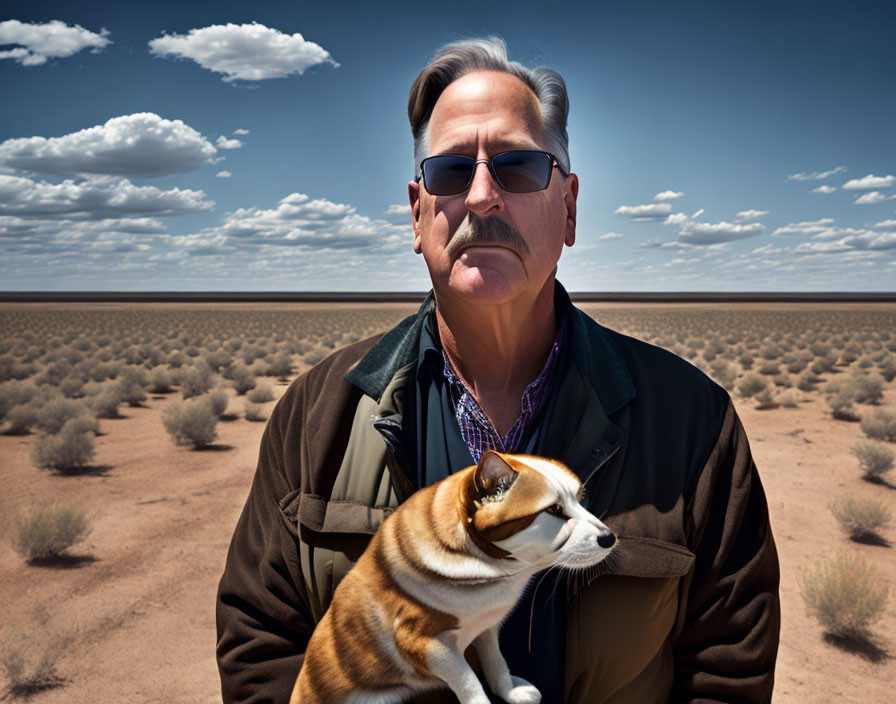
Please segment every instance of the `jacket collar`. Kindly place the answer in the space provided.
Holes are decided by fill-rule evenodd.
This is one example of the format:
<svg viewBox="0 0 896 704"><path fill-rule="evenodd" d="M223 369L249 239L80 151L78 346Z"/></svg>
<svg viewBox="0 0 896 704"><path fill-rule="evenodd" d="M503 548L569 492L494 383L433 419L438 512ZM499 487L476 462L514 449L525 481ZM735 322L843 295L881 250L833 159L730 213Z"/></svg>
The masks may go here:
<svg viewBox="0 0 896 704"><path fill-rule="evenodd" d="M605 413L610 414L622 407L635 396L635 388L626 365L618 348L607 330L573 305L565 289L558 281L555 285L555 298L558 305L564 307L568 316L570 336L567 342L572 353L575 365L596 392ZM416 314L408 317L386 333L346 375L346 379L378 402L395 374L400 368L414 361L418 352L418 342L425 319L435 308L434 293L430 291Z"/></svg>

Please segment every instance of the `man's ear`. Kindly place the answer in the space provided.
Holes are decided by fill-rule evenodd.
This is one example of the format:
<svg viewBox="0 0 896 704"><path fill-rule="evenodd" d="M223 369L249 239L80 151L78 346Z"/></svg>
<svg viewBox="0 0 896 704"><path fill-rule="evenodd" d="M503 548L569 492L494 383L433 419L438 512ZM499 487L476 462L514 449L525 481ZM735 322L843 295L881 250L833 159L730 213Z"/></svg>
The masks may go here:
<svg viewBox="0 0 896 704"><path fill-rule="evenodd" d="M575 242L576 220L576 205L578 190L578 179L576 174L571 173L564 182L564 202L567 211L565 235L565 244L571 247Z"/></svg>
<svg viewBox="0 0 896 704"><path fill-rule="evenodd" d="M412 222L414 233L413 247L416 254L421 254L422 250L422 243L420 235L419 219L420 217L420 183L416 181L410 181L408 184L408 193L412 216Z"/></svg>

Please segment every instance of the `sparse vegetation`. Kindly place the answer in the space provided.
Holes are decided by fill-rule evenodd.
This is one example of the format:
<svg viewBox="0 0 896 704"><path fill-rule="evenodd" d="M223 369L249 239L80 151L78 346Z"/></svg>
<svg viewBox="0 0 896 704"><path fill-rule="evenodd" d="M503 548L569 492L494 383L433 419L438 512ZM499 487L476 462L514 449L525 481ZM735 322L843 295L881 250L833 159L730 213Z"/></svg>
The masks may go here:
<svg viewBox="0 0 896 704"><path fill-rule="evenodd" d="M244 406L244 415L246 420L254 422L258 422L266 420L267 416L264 412L263 407L259 404L247 400Z"/></svg>
<svg viewBox="0 0 896 704"><path fill-rule="evenodd" d="M52 503L41 503L16 516L12 533L12 545L17 553L30 562L58 558L74 545L84 540L91 532L90 522L84 510Z"/></svg>
<svg viewBox="0 0 896 704"><path fill-rule="evenodd" d="M257 404L268 402L274 399L274 393L269 383L264 383L258 385L246 394L247 400L252 403Z"/></svg>
<svg viewBox="0 0 896 704"><path fill-rule="evenodd" d="M209 399L200 397L175 403L165 408L162 414L163 425L178 445L192 445L197 448L208 445L214 441L217 436L216 425L219 419Z"/></svg>
<svg viewBox="0 0 896 704"><path fill-rule="evenodd" d="M883 441L896 442L896 413L889 412L881 409L877 409L873 413L863 416L860 426L862 430L868 438Z"/></svg>
<svg viewBox="0 0 896 704"><path fill-rule="evenodd" d="M816 617L826 631L836 636L866 640L870 637L870 626L883 615L889 586L876 575L875 567L853 552L844 552L833 560L817 564L814 570L805 570L800 579L801 594L808 611Z"/></svg>
<svg viewBox="0 0 896 704"><path fill-rule="evenodd" d="M874 440L861 439L852 448L853 453L858 459L865 478L871 481L882 481L884 474L892 469L894 461L894 451L882 443Z"/></svg>
<svg viewBox="0 0 896 704"><path fill-rule="evenodd" d="M854 540L860 541L878 537L881 530L887 527L891 519L890 510L883 503L870 499L861 499L854 496L850 496L834 500L828 506L843 530Z"/></svg>
<svg viewBox="0 0 896 704"><path fill-rule="evenodd" d="M33 464L38 467L52 469L62 472L68 472L80 469L88 465L94 455L94 443L93 438L94 430L85 428L85 422L76 417L68 420L58 433L41 435L33 442L31 455Z"/></svg>

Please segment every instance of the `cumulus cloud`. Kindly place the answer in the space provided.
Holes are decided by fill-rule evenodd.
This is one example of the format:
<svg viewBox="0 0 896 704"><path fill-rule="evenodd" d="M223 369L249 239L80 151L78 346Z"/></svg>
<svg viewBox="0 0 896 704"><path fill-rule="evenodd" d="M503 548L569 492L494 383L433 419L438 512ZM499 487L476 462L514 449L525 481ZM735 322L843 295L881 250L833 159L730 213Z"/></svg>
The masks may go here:
<svg viewBox="0 0 896 704"><path fill-rule="evenodd" d="M847 236L835 241L823 242L805 242L797 246L794 251L799 252L808 252L832 254L859 250L864 251L880 251L896 249L896 233L878 233L865 232L861 234Z"/></svg>
<svg viewBox="0 0 896 704"><path fill-rule="evenodd" d="M752 209L748 209L750 210L741 211L736 214L736 219L743 221L752 220L769 214L769 211L764 211Z"/></svg>
<svg viewBox="0 0 896 704"><path fill-rule="evenodd" d="M876 230L896 230L896 220L884 220L873 225L872 228Z"/></svg>
<svg viewBox="0 0 896 704"><path fill-rule="evenodd" d="M860 179L853 179L842 185L843 190L874 190L880 188L890 188L896 181L896 177L889 175L881 177L870 174Z"/></svg>
<svg viewBox="0 0 896 704"><path fill-rule="evenodd" d="M658 202L667 201L677 199L686 195L682 192L677 192L669 190L666 190L655 195L653 200Z"/></svg>
<svg viewBox="0 0 896 704"><path fill-rule="evenodd" d="M795 223L791 223L785 226L777 228L772 234L773 236L782 235L811 235L828 231L830 230L834 222L833 218L824 218L814 221L804 221Z"/></svg>
<svg viewBox="0 0 896 704"><path fill-rule="evenodd" d="M870 191L855 199L853 203L862 205L867 204L875 204L887 200L887 197L878 191Z"/></svg>
<svg viewBox="0 0 896 704"><path fill-rule="evenodd" d="M605 240L618 239L624 236L620 233L610 232L602 235L597 239Z"/></svg>
<svg viewBox="0 0 896 704"><path fill-rule="evenodd" d="M383 216L391 220L408 221L411 215L411 206L408 204L392 204L383 212Z"/></svg>
<svg viewBox="0 0 896 704"><path fill-rule="evenodd" d="M233 134L240 135L246 135L250 134L250 131L246 129L240 128L239 128L235 130L234 129Z"/></svg>
<svg viewBox="0 0 896 704"><path fill-rule="evenodd" d="M830 170L818 172L803 172L795 174L789 174L787 177L788 180L822 180L836 174L847 170L847 167L841 165Z"/></svg>
<svg viewBox="0 0 896 704"><path fill-rule="evenodd" d="M621 215L628 217L630 221L637 222L655 220L665 217L671 212L671 204L663 202L657 203L634 206L621 206L614 211L614 214Z"/></svg>
<svg viewBox="0 0 896 704"><path fill-rule="evenodd" d="M255 81L303 74L309 67L327 63L339 67L327 51L317 44L306 40L298 33L289 35L256 22L239 25L231 23L190 30L186 35L167 34L149 41L150 52L161 57L171 56L193 60L205 69L224 74L224 82L238 80Z"/></svg>
<svg viewBox="0 0 896 704"><path fill-rule="evenodd" d="M219 149L223 149L227 150L236 149L242 147L243 143L238 139L228 139L223 136L219 136L216 141L216 147Z"/></svg>
<svg viewBox="0 0 896 704"><path fill-rule="evenodd" d="M230 178L232 175L232 173L226 170L222 170L216 174L216 177L221 178Z"/></svg>
<svg viewBox="0 0 896 704"><path fill-rule="evenodd" d="M689 244L700 245L713 245L756 236L765 231L765 226L759 223L746 224L722 222L716 223L698 223L692 222L685 224L679 234L679 241Z"/></svg>
<svg viewBox="0 0 896 704"><path fill-rule="evenodd" d="M115 175L143 178L193 171L216 155L217 150L206 138L180 120L167 120L153 113L137 113L113 118L105 123L60 137L36 137L7 139L0 144L0 164L16 169L62 175L81 173Z"/></svg>
<svg viewBox="0 0 896 704"><path fill-rule="evenodd" d="M149 186L136 186L125 178L93 177L82 181L66 180L58 184L38 182L20 176L0 175L0 215L43 218L98 219L134 216L159 216L182 215L210 211L215 203L208 199L203 191L175 188L165 191Z"/></svg>
<svg viewBox="0 0 896 704"><path fill-rule="evenodd" d="M24 23L17 20L0 21L0 45L16 45L11 50L0 51L0 59L7 58L12 59L24 66L38 66L46 63L49 58L62 58L70 56L86 48L92 48L91 53L97 53L112 42L106 38L109 32L103 27L99 34L87 30L78 25L71 27L58 20L53 20L47 23Z"/></svg>
<svg viewBox="0 0 896 704"><path fill-rule="evenodd" d="M813 193L829 194L835 192L836 188L832 186L826 184L811 190L810 192Z"/></svg>

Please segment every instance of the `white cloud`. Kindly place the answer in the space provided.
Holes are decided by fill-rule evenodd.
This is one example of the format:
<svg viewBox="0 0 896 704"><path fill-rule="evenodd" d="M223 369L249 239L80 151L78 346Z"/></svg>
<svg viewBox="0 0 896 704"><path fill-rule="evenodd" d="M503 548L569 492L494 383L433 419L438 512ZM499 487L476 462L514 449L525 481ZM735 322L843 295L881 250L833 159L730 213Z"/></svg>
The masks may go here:
<svg viewBox="0 0 896 704"><path fill-rule="evenodd" d="M0 23L0 45L19 45L13 49L0 52L0 58L10 58L25 66L35 66L45 64L49 58L62 58L70 56L88 47L92 47L92 53L97 53L112 42L105 37L110 33L103 27L98 35L77 25L71 27L58 20L53 20L47 23L39 24L24 23L17 20L8 20Z"/></svg>
<svg viewBox="0 0 896 704"><path fill-rule="evenodd" d="M216 174L216 177L221 178L229 178L233 175L232 174L231 172L226 170L222 170Z"/></svg>
<svg viewBox="0 0 896 704"><path fill-rule="evenodd" d="M386 218L393 219L403 220L407 221L411 214L411 208L410 204L392 204L382 213Z"/></svg>
<svg viewBox="0 0 896 704"><path fill-rule="evenodd" d="M246 129L240 128L237 129L233 131L233 135L234 134L242 136L242 135L246 135L250 134L250 131Z"/></svg>
<svg viewBox="0 0 896 704"><path fill-rule="evenodd" d="M0 163L15 169L64 175L79 173L104 174L146 178L193 171L216 155L216 149L206 138L180 120L166 120L153 113L137 113L111 118L105 123L60 137L35 137L9 139L0 144Z"/></svg>
<svg viewBox="0 0 896 704"><path fill-rule="evenodd" d="M803 172L795 174L789 174L787 177L788 180L822 180L836 174L847 170L846 167L842 165L830 170L819 172Z"/></svg>
<svg viewBox="0 0 896 704"><path fill-rule="evenodd" d="M670 190L666 190L654 196L654 201L659 201L657 202L672 200L682 197L685 195L683 192L675 192Z"/></svg>
<svg viewBox="0 0 896 704"><path fill-rule="evenodd" d="M896 249L896 232L890 233L874 233L866 232L862 234L844 237L836 241L826 242L808 242L802 243L795 248L794 252L836 253L849 252L858 250L865 251L879 251Z"/></svg>
<svg viewBox="0 0 896 704"><path fill-rule="evenodd" d="M845 190L872 190L880 188L890 188L896 181L896 177L889 175L881 177L870 174L860 179L852 179L841 186Z"/></svg>
<svg viewBox="0 0 896 704"><path fill-rule="evenodd" d="M602 235L597 239L605 240L618 239L624 236L620 233L610 232Z"/></svg>
<svg viewBox="0 0 896 704"><path fill-rule="evenodd" d="M896 220L885 220L872 225L873 229L878 230L888 230L892 229L896 230Z"/></svg>
<svg viewBox="0 0 896 704"><path fill-rule="evenodd" d="M12 215L21 217L85 219L98 219L134 216L159 216L182 215L212 210L214 204L203 191L174 188L165 191L149 186L136 186L125 178L93 177L82 181L66 180L58 184L36 182L24 177L0 175L0 215Z"/></svg>
<svg viewBox="0 0 896 704"><path fill-rule="evenodd" d="M866 193L854 200L854 204L875 204L887 200L887 197L877 191L871 191Z"/></svg>
<svg viewBox="0 0 896 704"><path fill-rule="evenodd" d="M306 40L298 33L290 35L254 22L250 24L211 25L203 28L191 29L187 35L167 34L149 41L150 52L158 56L172 56L191 59L207 70L224 74L224 81L244 80L251 81L285 77L294 74L301 74L314 65L327 63L339 67L327 51L317 44Z"/></svg>
<svg viewBox="0 0 896 704"><path fill-rule="evenodd" d="M614 211L614 214L626 216L633 222L649 221L658 219L668 215L672 209L670 203L654 203L645 205L631 206L621 206Z"/></svg>
<svg viewBox="0 0 896 704"><path fill-rule="evenodd" d="M696 223L692 222L685 225L679 233L679 241L689 244L700 245L712 245L756 236L765 231L765 226L759 223L745 224L737 224L723 221L715 224L705 223Z"/></svg>
<svg viewBox="0 0 896 704"><path fill-rule="evenodd" d="M829 194L835 192L837 189L834 187L826 184L811 190L810 192L813 193Z"/></svg>
<svg viewBox="0 0 896 704"><path fill-rule="evenodd" d="M755 219L763 216L769 214L769 211L764 211L752 209L748 209L750 210L741 211L736 214L736 219L743 221Z"/></svg>
<svg viewBox="0 0 896 704"><path fill-rule="evenodd" d="M216 141L216 147L219 149L223 149L227 150L236 149L242 147L243 143L238 139L228 139L223 136L219 136Z"/></svg>
<svg viewBox="0 0 896 704"><path fill-rule="evenodd" d="M772 232L772 236L783 235L809 235L829 231L834 222L833 218L823 218L816 221L804 221L796 223L792 223L778 228Z"/></svg>

